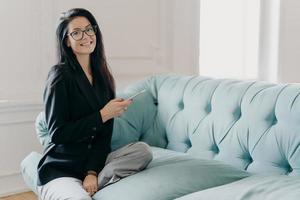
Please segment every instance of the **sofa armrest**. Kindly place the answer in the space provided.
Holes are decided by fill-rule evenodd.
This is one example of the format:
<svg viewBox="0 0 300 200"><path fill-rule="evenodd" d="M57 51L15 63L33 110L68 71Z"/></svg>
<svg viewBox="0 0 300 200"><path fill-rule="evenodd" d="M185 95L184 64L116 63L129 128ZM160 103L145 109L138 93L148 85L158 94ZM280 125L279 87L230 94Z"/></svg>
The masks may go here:
<svg viewBox="0 0 300 200"><path fill-rule="evenodd" d="M39 162L42 157L42 155L36 152L32 152L27 156L25 157L21 163L21 172L24 180L26 184L31 190L37 194L37 167Z"/></svg>

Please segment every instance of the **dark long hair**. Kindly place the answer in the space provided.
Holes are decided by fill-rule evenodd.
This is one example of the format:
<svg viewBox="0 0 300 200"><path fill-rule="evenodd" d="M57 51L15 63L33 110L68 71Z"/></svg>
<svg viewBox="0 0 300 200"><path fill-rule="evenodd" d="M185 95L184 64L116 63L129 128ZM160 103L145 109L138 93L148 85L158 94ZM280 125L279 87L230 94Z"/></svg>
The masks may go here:
<svg viewBox="0 0 300 200"><path fill-rule="evenodd" d="M71 20L78 16L84 17L90 22L92 26L96 26L96 46L94 50L90 56L91 68L93 75L97 77L102 83L105 87L105 96L110 99L115 97L115 83L112 75L110 72L106 59L103 43L102 35L98 24L95 18L88 10L81 8L74 8L62 13L60 19L59 24L56 31L57 41L58 64L65 63L71 67L75 70L77 66L80 66L79 62L78 62L76 57L71 48L67 46L67 42L66 42L68 30L68 26Z"/></svg>

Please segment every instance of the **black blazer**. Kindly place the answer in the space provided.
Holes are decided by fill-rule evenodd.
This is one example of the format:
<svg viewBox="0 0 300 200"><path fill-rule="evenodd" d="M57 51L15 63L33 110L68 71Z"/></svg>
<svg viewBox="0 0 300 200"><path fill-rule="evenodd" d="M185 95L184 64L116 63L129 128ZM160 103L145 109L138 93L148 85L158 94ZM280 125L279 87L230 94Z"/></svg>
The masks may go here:
<svg viewBox="0 0 300 200"><path fill-rule="evenodd" d="M110 148L113 125L113 119L103 123L99 112L112 97L105 97L103 93L104 87L101 80L95 76L93 71L93 87L89 82L84 72L80 66L73 68L64 64L53 66L49 72L44 93L44 103L46 120L51 139L50 143L45 150L43 156L38 165L38 185L43 185L56 178L63 177L74 177L83 180L88 170L93 170L99 173L104 166L107 156L111 150Z"/></svg>

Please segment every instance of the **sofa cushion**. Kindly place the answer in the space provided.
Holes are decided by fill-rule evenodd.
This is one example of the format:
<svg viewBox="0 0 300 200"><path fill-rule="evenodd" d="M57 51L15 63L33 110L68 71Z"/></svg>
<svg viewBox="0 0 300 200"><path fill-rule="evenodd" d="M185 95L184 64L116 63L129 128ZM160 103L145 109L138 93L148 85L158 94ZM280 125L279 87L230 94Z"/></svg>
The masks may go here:
<svg viewBox="0 0 300 200"><path fill-rule="evenodd" d="M236 169L230 166L217 161L209 160L203 160L195 158L186 154L170 150L155 147L151 147L153 154L153 161L148 165L147 169L137 174L127 177L116 183L108 186L96 193L93 198L96 200L104 199L108 199L112 200L116 199L120 199L120 194L122 194L122 199L126 200L129 199L136 200L143 199L147 200L168 199L173 199L189 193L235 181L250 175L248 172ZM21 162L21 169L23 177L26 183L32 191L36 192L37 182L36 184L37 173L36 168L41 157L40 153L32 152Z"/></svg>
<svg viewBox="0 0 300 200"><path fill-rule="evenodd" d="M45 118L45 114L44 112L40 112L36 118L35 123L35 128L37 136L38 139L40 143L43 147L44 149L50 142L50 137L49 132L47 128L47 124Z"/></svg>
<svg viewBox="0 0 300 200"><path fill-rule="evenodd" d="M97 200L107 199L112 200L119 200L120 198L123 200L156 200L163 199L161 200L173 199L189 193L224 184L232 182L251 175L247 172L225 164L218 161L198 159L183 153L179 153L174 151L157 148L152 148L154 157L147 169L137 174L125 178L114 184L107 186L95 194L93 198Z"/></svg>
<svg viewBox="0 0 300 200"><path fill-rule="evenodd" d="M274 176L262 175L253 176L228 184L193 193L182 197L176 200L206 200L211 199L234 200L283 200L281 199L290 200L298 200L300 196L300 177L292 177L281 175Z"/></svg>
<svg viewBox="0 0 300 200"><path fill-rule="evenodd" d="M21 163L21 172L24 180L27 185L31 190L37 194L37 166L42 156L42 155L36 152L31 152L30 154L25 157Z"/></svg>

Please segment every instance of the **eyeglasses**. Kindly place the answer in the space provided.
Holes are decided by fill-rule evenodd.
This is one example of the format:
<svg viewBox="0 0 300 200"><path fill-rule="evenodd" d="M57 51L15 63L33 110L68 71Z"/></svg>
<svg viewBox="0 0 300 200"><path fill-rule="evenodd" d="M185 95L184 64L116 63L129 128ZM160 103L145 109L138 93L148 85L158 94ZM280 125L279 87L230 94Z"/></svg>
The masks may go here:
<svg viewBox="0 0 300 200"><path fill-rule="evenodd" d="M94 36L96 34L97 30L97 25L93 25L95 26L90 26L88 27L84 30L76 30L66 35L70 35L73 39L77 41L82 40L82 39L84 35L85 32L88 36Z"/></svg>

